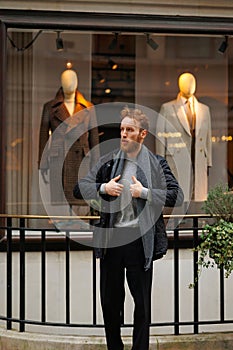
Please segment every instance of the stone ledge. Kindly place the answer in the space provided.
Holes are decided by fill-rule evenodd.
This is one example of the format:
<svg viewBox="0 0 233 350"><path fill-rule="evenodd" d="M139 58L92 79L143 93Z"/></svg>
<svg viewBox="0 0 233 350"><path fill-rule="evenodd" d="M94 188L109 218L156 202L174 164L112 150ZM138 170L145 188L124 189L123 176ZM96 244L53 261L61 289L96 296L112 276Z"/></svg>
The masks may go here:
<svg viewBox="0 0 233 350"><path fill-rule="evenodd" d="M102 350L106 350L106 343L104 337L94 336L85 337L77 336L69 336L49 335L29 332L21 333L11 330L0 329L0 350L70 350L90 350L95 349ZM195 335L163 336L150 336L150 350L228 350L233 350L233 333L228 332L220 333L208 333ZM122 337L125 344L125 350L130 350L131 337Z"/></svg>
<svg viewBox="0 0 233 350"><path fill-rule="evenodd" d="M0 4L0 8L5 9L28 10L40 10L63 11L82 11L86 12L119 13L149 14L166 15L204 16L223 17L232 17L232 13L233 3L228 0L217 1L219 0L194 0L189 2L184 0L169 0L165 1L161 0L110 0L40 0L9 0Z"/></svg>

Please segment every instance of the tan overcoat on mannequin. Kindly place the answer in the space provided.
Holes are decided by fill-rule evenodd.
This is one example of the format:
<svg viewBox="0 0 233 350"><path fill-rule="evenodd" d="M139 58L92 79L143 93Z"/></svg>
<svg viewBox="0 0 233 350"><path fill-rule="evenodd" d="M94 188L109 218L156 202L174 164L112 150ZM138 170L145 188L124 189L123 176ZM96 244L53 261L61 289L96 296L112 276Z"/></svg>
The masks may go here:
<svg viewBox="0 0 233 350"><path fill-rule="evenodd" d="M53 100L47 102L43 107L39 139L39 169L43 172L49 171L49 178L51 197L51 202L55 204L61 204L64 199L64 193L67 200L70 205L76 205L83 204L83 201L73 198L73 189L78 180L78 177L83 177L99 158L99 138L96 117L93 104L85 99L83 95L77 89L75 92L74 107L75 125L72 124L70 113L67 108L64 101L64 92L61 86ZM49 139L50 129L52 133L52 141L50 145L49 151L43 154L44 149ZM57 169L63 169L62 177L63 185L62 189L61 184ZM64 155L67 151L67 147L70 143L74 141L65 158ZM89 157L88 153L90 149L93 149ZM79 136L76 140L75 131ZM71 122L70 126L67 121Z"/></svg>
<svg viewBox="0 0 233 350"><path fill-rule="evenodd" d="M189 201L192 196L192 190L194 190L193 199L196 201L202 201L206 199L208 190L208 167L212 166L211 122L209 107L199 102L196 97L192 94L193 107L195 112L196 119L195 132L195 152L194 171L192 170L191 157L191 149L192 137L185 109L181 90L176 99L163 104L161 107L157 125L156 152L166 158L172 170L177 177L181 187L184 191L185 201ZM193 189L193 178L193 174L195 178L195 184Z"/></svg>

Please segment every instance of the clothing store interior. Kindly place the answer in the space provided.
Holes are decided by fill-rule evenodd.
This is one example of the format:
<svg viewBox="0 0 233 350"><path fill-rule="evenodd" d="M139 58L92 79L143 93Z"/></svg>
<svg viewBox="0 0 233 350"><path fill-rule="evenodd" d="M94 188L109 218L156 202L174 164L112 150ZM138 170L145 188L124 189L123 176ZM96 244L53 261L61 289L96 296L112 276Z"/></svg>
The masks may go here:
<svg viewBox="0 0 233 350"><path fill-rule="evenodd" d="M77 215L89 215L88 207L75 201L72 197L73 184L77 181L77 171L81 177L101 155L118 146L119 138L120 108L127 106L138 106L148 112L150 121L150 131L145 143L151 151L165 157L183 190L185 197L185 212L198 215L203 212L202 206L208 195L208 191L219 183L226 183L231 189L233 185L233 42L231 38L217 35L168 34L164 33L90 32L85 31L8 29L7 38L7 95L6 108L7 122L4 130L6 143L6 159L4 171L6 194L5 213L12 214L44 215L47 211L43 201L50 201L54 208L54 214L59 213L59 205L64 198L73 207L77 207ZM68 134L67 130L58 149L51 147L51 137L61 122L73 130L74 114L80 115L85 131L67 146L64 139ZM72 97L66 98L66 89L67 79L72 79L73 87ZM63 187L63 196L59 197L59 184L56 184L57 177ZM44 185L48 190L46 199L42 198L41 189ZM55 156L56 152L65 152L57 161ZM83 122L83 118L88 118L88 123ZM187 116L191 113L191 123ZM49 153L44 150L51 148ZM68 151L61 148L69 147Z"/></svg>

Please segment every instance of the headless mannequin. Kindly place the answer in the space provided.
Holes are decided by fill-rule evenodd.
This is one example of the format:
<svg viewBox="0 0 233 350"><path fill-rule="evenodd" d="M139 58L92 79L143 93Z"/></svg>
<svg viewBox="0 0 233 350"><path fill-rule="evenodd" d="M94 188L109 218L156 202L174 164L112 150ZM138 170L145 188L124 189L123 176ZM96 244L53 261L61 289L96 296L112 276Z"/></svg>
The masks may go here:
<svg viewBox="0 0 233 350"><path fill-rule="evenodd" d="M81 203L77 199L73 198L73 187L77 180L75 176L84 176L89 169L91 162L95 162L99 157L99 151L97 146L99 142L97 125L95 112L92 103L86 99L78 89L78 78L77 74L74 70L68 69L63 71L60 77L61 86L57 92L55 98L45 103L43 109L41 123L39 145L39 167L43 179L46 183L50 183L50 191L52 204L62 203L64 198L63 191L69 204L76 205ZM62 188L61 182L57 177L57 169L62 169ZM49 139L49 135L53 136L50 143L48 143L48 151L42 156L46 145ZM76 131L80 133L78 140L73 136ZM63 157L66 151L67 144L70 146L64 160ZM91 156L86 157L87 153L93 149ZM72 137L74 137L74 142L70 145Z"/></svg>
<svg viewBox="0 0 233 350"><path fill-rule="evenodd" d="M71 117L73 115L75 107L75 102L76 90L78 87L78 78L76 72L72 70L69 69L64 71L61 75L61 85L63 89L64 95L64 103ZM49 182L46 176L47 176L47 169L41 169L41 174L45 183L49 183Z"/></svg>
<svg viewBox="0 0 233 350"><path fill-rule="evenodd" d="M191 199L196 202L205 201L208 189L208 182L207 180L209 167L212 165L211 119L209 107L198 101L194 94L196 91L196 80L195 76L188 72L184 72L178 78L179 93L176 99L166 102L161 106L160 111L161 117L157 126L159 133L163 136L158 136L156 145L157 153L165 157L174 173L178 176L182 188L185 194L185 201L190 202ZM176 132L179 136L172 139L164 137L163 135L170 132L172 133ZM186 175L183 170L189 163L191 159L191 167L187 167ZM181 147L176 147L176 144L181 145Z"/></svg>

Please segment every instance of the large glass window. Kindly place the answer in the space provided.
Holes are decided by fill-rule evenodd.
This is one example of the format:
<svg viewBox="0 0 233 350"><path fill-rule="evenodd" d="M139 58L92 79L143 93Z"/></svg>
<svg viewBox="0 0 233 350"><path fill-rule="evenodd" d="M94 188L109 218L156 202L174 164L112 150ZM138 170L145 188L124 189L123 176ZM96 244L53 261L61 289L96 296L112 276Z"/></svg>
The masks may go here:
<svg viewBox="0 0 233 350"><path fill-rule="evenodd" d="M233 124L232 113L233 92L232 65L233 57L232 40L228 39L228 47L220 53L219 48L225 37L218 36L151 34L140 33L136 34L63 31L12 30L8 30L7 55L7 118L6 131L6 141L7 158L5 171L6 193L6 214L44 214L45 210L40 191L40 181L56 182L56 172L62 171L63 184L70 191L75 178L75 167L79 166L86 170L91 164L80 163L90 149L96 148L95 160L106 151L104 141L114 139L119 136L117 113L115 117L109 118L109 125L100 123L100 110L94 106L120 103L124 105L135 103L155 112L147 144L152 151L164 155L186 191L187 179L190 175L193 190L188 196L191 201L190 210L201 212L201 204L205 200L209 188L220 182L227 182L233 187ZM57 120L63 121L74 113L84 109L91 110L89 118L94 122L83 140L79 141L74 152L78 158L67 158L68 171L63 165L56 163L55 157L61 150L61 145L50 154L49 167L41 166L41 158L45 146L58 125ZM75 71L77 79L77 106L64 101L61 78L63 71ZM193 87L191 112L195 119L194 147L195 151L191 154L192 132L188 129L187 108L184 101L179 94L182 89L188 88ZM77 213L85 215L89 213L89 209L82 203L71 202L71 206L77 207ZM193 159L194 171L190 170L184 156L185 152ZM50 200L61 202L56 188L54 193L50 193ZM179 78L185 73L183 82ZM52 186L48 185L48 192L52 190Z"/></svg>

